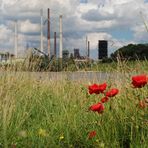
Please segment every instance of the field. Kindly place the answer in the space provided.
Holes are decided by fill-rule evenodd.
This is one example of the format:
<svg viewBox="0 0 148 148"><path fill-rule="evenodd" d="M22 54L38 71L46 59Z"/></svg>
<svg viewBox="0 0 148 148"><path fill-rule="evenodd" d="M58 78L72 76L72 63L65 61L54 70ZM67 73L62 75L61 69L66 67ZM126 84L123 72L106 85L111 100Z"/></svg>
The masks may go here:
<svg viewBox="0 0 148 148"><path fill-rule="evenodd" d="M122 63L116 70L123 74L123 77L106 82L108 86L107 89L114 88L119 88L119 93L115 97L111 98L109 102L105 103L105 108L102 114L97 113L89 110L90 106L100 101L102 94L97 95L88 93L88 85L95 83L101 83L102 81L98 81L94 79L90 81L70 81L65 79L57 81L46 78L42 79L30 77L28 72L20 74L16 77L10 73L1 75L0 82L0 147L5 147L20 148L24 147L29 148L41 147L58 148L80 148L84 147L89 148L115 148L119 147L128 148L144 148L148 147L148 111L147 107L139 106L139 101L147 97L148 95L148 85L141 88L133 88L131 85L131 80L132 74L127 73L128 69L126 64ZM128 71L141 74L148 72L144 67L137 66L134 68ZM90 132L96 131L96 134L90 138ZM124 66L127 69L125 73Z"/></svg>

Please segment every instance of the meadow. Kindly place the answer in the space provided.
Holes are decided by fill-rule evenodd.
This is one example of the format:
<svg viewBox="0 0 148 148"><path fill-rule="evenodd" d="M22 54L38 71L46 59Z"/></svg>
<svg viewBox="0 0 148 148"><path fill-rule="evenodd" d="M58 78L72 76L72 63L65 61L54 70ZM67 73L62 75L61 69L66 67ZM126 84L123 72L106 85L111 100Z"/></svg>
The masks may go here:
<svg viewBox="0 0 148 148"><path fill-rule="evenodd" d="M137 66L129 66L125 63L118 63L118 66L114 70L123 74L122 78L115 78L117 79L107 81L107 89L114 88L119 88L119 93L115 97L111 98L109 102L105 103L105 108L103 113L99 114L88 109L90 106L100 101L103 96L102 94L97 95L88 93L88 86L94 83L103 83L94 78L90 81L72 81L64 79L56 81L48 78L41 79L34 77L30 77L29 72L16 74L15 70L12 74L9 70L7 74L0 74L0 147L5 147L20 148L24 147L29 148L33 148L37 147L41 148L45 147L52 148L116 148L120 147L123 148L144 148L148 147L148 111L147 107L140 106L139 101L148 97L148 85L141 88L133 88L131 84L131 78L133 74L129 73L132 72L139 74L148 74L146 67L146 62L142 64L137 62ZM96 132L91 138L90 133L94 131Z"/></svg>

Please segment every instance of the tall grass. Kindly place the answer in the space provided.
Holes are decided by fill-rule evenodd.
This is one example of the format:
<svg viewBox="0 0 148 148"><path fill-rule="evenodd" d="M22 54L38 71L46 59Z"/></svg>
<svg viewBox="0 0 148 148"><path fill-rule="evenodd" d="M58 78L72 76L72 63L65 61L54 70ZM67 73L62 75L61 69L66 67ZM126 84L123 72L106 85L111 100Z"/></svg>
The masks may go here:
<svg viewBox="0 0 148 148"><path fill-rule="evenodd" d="M67 148L71 147L78 148L84 147L109 148L122 147L126 148L131 147L136 148L146 148L148 145L148 112L147 108L143 109L139 108L138 104L139 100L148 96L148 86L140 89L133 89L130 85L130 81L131 73L133 69L135 73L147 73L146 69L137 66L133 68L128 67L126 62L118 63L115 72L120 72L122 76L108 82L112 87L117 87L120 89L120 93L108 103L105 106L105 110L103 114L98 114L88 111L89 106L99 101L102 98L95 95L89 96L87 92L88 81L81 82L70 81L65 79L56 81L57 80L49 80L48 76L43 78L36 77L32 77L29 72L24 73L12 72L3 72L0 76L0 147L32 147ZM88 133L93 130L96 130L97 134L94 138L90 139L88 137ZM95 80L96 83L101 81ZM144 66L147 63L143 63ZM136 65L138 65L137 61Z"/></svg>

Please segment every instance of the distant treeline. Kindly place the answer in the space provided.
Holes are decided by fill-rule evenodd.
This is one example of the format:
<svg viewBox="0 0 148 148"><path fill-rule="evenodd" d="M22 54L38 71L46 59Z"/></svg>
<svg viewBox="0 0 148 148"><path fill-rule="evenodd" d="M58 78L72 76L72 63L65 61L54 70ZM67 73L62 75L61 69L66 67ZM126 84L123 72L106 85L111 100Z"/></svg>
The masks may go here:
<svg viewBox="0 0 148 148"><path fill-rule="evenodd" d="M117 58L121 58L119 59L123 60L121 59L125 60L123 59L134 60L143 60L148 59L148 44L130 44L128 45L123 47L117 50L113 53L111 55L111 59L113 60L117 60Z"/></svg>

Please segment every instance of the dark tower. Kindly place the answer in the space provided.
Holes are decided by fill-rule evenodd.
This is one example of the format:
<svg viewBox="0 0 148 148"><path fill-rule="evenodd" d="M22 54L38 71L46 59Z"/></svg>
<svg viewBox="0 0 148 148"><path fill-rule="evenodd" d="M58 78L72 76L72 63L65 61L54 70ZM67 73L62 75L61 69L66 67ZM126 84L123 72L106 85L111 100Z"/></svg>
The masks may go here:
<svg viewBox="0 0 148 148"><path fill-rule="evenodd" d="M107 40L99 40L98 45L98 59L101 59L109 57L108 56L108 44Z"/></svg>
<svg viewBox="0 0 148 148"><path fill-rule="evenodd" d="M75 59L79 59L80 57L79 49L74 49L74 57Z"/></svg>

